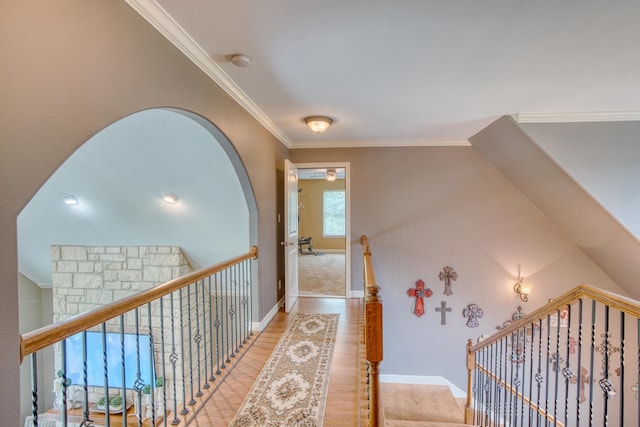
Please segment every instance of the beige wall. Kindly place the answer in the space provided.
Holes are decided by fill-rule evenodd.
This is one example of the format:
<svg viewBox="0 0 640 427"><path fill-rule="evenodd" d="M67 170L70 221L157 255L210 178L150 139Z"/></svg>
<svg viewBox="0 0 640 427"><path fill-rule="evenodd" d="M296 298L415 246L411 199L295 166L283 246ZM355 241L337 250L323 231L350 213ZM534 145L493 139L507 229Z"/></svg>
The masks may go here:
<svg viewBox="0 0 640 427"><path fill-rule="evenodd" d="M323 192L326 190L345 190L345 184L344 180L338 180L331 182L324 180L300 180L297 187L302 190L299 194L299 235L302 237L312 237L312 242L314 250L345 250L345 238L323 238Z"/></svg>
<svg viewBox="0 0 640 427"><path fill-rule="evenodd" d="M528 312L579 284L586 283L624 294L622 290L576 246L554 223L545 216L472 147L408 147L404 148L306 149L290 150L293 163L320 162L350 162L351 215L352 289L362 289L361 234L369 235L377 279L385 305L385 359L382 366L383 374L443 376L461 388L465 388L464 347L467 339L495 331L495 327L511 317L520 304ZM414 300L405 294L417 279L423 279L435 294L426 301L426 314L419 318L412 314ZM513 292L518 263L522 266L522 274L535 286L528 303L522 303ZM478 329L468 328L461 311L473 302L485 310ZM437 276L444 266L452 266L458 275L451 297L443 295L444 286ZM443 301L451 308L446 325L440 325L440 314L434 310Z"/></svg>
<svg viewBox="0 0 640 427"><path fill-rule="evenodd" d="M277 220L276 169L282 169L282 161L287 155L287 149L125 3L118 1L87 2L80 0L65 0L38 3L7 0L0 7L0 27L3 33L0 43L0 71L2 110L0 114L0 184L4 200L0 215L0 282L3 296L0 300L0 341L7 344L0 351L0 370L3 374L3 385L0 389L0 408L5 425L19 425L19 390L18 301L16 239L16 217L31 197L65 159L94 134L115 121L134 112L155 107L176 107L200 114L219 127L235 146L248 172L258 206L258 235L253 243L261 248L258 264L259 292L259 318L276 304L276 226Z"/></svg>

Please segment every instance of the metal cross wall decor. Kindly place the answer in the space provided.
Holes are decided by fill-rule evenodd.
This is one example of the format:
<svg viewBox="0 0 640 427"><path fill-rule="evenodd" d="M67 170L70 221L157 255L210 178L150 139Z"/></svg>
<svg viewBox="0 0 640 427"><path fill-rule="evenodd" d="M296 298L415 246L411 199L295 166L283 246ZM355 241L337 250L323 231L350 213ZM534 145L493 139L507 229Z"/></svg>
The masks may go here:
<svg viewBox="0 0 640 427"><path fill-rule="evenodd" d="M449 307L446 307L446 303L447 302L443 301L441 303L441 307L437 307L434 309L438 312L441 312L441 325L446 325L446 314L447 312L451 312L453 310Z"/></svg>
<svg viewBox="0 0 640 427"><path fill-rule="evenodd" d="M453 269L453 268L449 266L445 266L442 272L439 273L439 279L445 283L444 295L452 295L453 293L451 289L451 280L455 281L457 278L457 273Z"/></svg>
<svg viewBox="0 0 640 427"><path fill-rule="evenodd" d="M424 306L424 302L423 298L427 298L432 296L433 292L428 288L425 289L425 284L423 280L420 279L415 282L416 288L410 288L407 292L408 297L414 297L416 298L414 310L414 314L418 317L420 317L425 313Z"/></svg>
<svg viewBox="0 0 640 427"><path fill-rule="evenodd" d="M479 326L478 319L483 317L483 310L476 304L469 304L463 311L463 316L467 318L466 326L473 328Z"/></svg>

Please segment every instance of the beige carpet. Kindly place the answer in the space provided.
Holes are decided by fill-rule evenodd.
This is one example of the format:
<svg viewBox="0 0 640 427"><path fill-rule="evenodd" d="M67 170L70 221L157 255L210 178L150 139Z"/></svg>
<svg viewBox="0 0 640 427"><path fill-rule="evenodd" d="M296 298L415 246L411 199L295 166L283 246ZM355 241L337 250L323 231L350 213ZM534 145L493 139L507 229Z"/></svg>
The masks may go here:
<svg viewBox="0 0 640 427"><path fill-rule="evenodd" d="M385 421L387 426L430 425L428 424L393 423L392 420L412 422L458 423L462 425L464 417L463 411L447 386L440 385L400 384L382 383L381 389Z"/></svg>
<svg viewBox="0 0 640 427"><path fill-rule="evenodd" d="M233 427L298 426L311 427L322 426L329 379L331 361L340 314L297 313L291 322L253 385L251 390L229 426Z"/></svg>
<svg viewBox="0 0 640 427"><path fill-rule="evenodd" d="M326 253L318 255L298 255L298 270L299 296L345 296L345 257L344 253Z"/></svg>

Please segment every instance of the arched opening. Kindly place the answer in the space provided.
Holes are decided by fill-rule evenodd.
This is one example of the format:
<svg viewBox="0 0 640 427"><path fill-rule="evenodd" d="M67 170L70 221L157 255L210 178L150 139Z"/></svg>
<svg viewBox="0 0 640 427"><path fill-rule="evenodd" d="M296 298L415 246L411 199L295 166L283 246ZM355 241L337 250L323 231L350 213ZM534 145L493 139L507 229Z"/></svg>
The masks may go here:
<svg viewBox="0 0 640 427"><path fill-rule="evenodd" d="M147 110L129 115L98 132L70 156L38 191L18 216L18 254L20 278L20 328L22 332L32 330L55 320L53 307L62 303L53 289L51 254L51 245L90 246L146 246L179 247L193 270L198 269L247 251L250 246L257 243L257 205L246 171L232 144L218 128L205 118L185 110L164 108ZM21 412L24 417L30 410L29 375L21 375ZM47 365L47 355L43 353L39 383L49 385L54 373L52 364ZM93 267L87 262L70 264L64 267L76 271L86 269L88 275ZM166 203L162 197L165 192L177 196L177 203ZM78 305L85 303L82 295L78 295ZM65 201L78 201L67 205Z"/></svg>

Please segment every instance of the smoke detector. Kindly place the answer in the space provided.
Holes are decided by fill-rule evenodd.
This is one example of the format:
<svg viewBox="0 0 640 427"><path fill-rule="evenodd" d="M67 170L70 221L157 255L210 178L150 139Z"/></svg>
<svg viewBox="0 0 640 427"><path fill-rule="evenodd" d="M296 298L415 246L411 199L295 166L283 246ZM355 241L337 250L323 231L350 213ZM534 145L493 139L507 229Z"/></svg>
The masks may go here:
<svg viewBox="0 0 640 427"><path fill-rule="evenodd" d="M252 61L251 57L245 54L235 54L231 56L231 63L236 66L242 68L246 68L250 66Z"/></svg>

